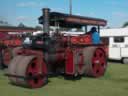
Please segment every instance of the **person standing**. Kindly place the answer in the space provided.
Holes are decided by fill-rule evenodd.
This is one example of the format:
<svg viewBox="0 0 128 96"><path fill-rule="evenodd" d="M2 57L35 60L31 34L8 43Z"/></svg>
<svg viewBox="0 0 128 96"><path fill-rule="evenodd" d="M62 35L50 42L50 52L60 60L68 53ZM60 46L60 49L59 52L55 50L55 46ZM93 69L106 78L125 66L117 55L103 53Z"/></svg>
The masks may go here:
<svg viewBox="0 0 128 96"><path fill-rule="evenodd" d="M100 38L99 34L96 29L96 27L92 27L90 33L91 31L92 39L93 44L100 44Z"/></svg>

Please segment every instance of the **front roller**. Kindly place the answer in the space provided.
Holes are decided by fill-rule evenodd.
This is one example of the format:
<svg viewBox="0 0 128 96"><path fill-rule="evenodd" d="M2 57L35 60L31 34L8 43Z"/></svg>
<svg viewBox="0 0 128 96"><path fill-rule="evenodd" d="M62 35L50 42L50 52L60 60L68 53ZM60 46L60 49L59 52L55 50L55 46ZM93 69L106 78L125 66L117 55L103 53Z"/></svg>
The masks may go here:
<svg viewBox="0 0 128 96"><path fill-rule="evenodd" d="M8 67L8 74L12 74L16 76L17 75L16 70L17 72L17 65L20 61L21 59L22 61L23 56L19 55L20 56L17 56L11 60L11 61ZM17 83L17 79L14 77L10 76L9 79L11 83L16 84Z"/></svg>
<svg viewBox="0 0 128 96"><path fill-rule="evenodd" d="M47 77L47 68L45 62L41 59L38 58L38 57L30 55L31 56L16 56L9 65L8 70L8 74L6 75L8 75L11 82L12 83L18 85L27 87L32 88L39 88L43 86L43 85L47 83L48 78Z"/></svg>
<svg viewBox="0 0 128 96"><path fill-rule="evenodd" d="M105 52L102 48L98 47L87 47L86 49L85 47L83 54L84 52L84 55L85 59L84 57L85 70L84 68L85 72L85 75L93 77L99 77L103 76L106 70L107 66L107 62Z"/></svg>

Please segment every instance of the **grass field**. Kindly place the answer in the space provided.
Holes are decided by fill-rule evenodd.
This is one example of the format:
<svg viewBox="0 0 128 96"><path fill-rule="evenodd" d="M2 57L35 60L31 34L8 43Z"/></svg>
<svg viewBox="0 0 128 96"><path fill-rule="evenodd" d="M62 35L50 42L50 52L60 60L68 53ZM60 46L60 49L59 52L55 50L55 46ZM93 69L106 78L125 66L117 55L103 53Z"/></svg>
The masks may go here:
<svg viewBox="0 0 128 96"><path fill-rule="evenodd" d="M51 81L47 85L42 88L38 89L30 89L14 86L10 84L7 78L8 77L3 76L4 72L0 71L0 96L128 96L128 66L127 64L125 65L117 63L118 64L111 63L110 62L106 73L104 77L100 78L97 79L84 77L80 80L73 81L69 80L64 80L64 78L63 77L59 77L51 78L48 80Z"/></svg>

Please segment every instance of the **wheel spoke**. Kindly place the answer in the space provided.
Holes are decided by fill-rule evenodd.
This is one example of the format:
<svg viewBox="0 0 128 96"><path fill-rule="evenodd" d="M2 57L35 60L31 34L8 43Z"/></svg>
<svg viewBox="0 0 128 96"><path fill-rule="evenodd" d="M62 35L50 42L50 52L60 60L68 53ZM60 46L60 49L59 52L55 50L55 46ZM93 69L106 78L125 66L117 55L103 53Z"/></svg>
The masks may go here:
<svg viewBox="0 0 128 96"><path fill-rule="evenodd" d="M98 77L103 75L106 68L105 63L106 65L105 60L106 62L105 57L105 56L103 51L99 49L97 49L94 54L92 61L92 66L93 76L94 74L97 78Z"/></svg>

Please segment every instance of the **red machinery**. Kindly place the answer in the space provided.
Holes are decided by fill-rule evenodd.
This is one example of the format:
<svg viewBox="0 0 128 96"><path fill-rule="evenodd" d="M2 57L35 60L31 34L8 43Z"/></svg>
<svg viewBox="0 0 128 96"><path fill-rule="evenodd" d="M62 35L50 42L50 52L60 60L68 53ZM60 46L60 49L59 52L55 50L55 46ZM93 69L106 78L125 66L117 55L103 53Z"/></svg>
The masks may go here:
<svg viewBox="0 0 128 96"><path fill-rule="evenodd" d="M53 26L58 25L63 28L80 28L85 25L85 29L87 29L87 25L91 25L98 26L98 29L100 28L99 26L104 26L106 25L106 21L102 19L100 19L70 15L65 14L56 12L50 12L50 10L46 8L47 9L43 9L43 14L44 15L39 18L39 23L44 25L44 33L41 35L37 36L33 38L31 46L20 49L17 53L17 56L13 58L8 68L8 72L7 76L8 76L11 83L18 85L26 86L32 88L37 88L41 87L47 83L49 74L63 74L66 76L71 76L75 77L84 75L94 77L98 77L103 76L107 67L106 54L104 50L104 44L92 44L92 42L91 35L86 35L86 34L75 36L65 36L64 34L60 33L54 34L53 36L49 36L49 26Z"/></svg>
<svg viewBox="0 0 128 96"><path fill-rule="evenodd" d="M3 63L5 66L8 66L8 65L15 54L15 52L17 49L16 47L20 47L22 45L22 38L16 35L11 36L11 35L8 35L9 38L7 38L3 40L3 44L4 44L4 46L7 46L2 50L2 54L3 54ZM19 48L18 49L19 49Z"/></svg>
<svg viewBox="0 0 128 96"><path fill-rule="evenodd" d="M21 27L7 26L0 26L0 40L2 44L3 46L4 44L4 48L1 49L2 55L0 58L2 63L5 65L3 66L8 66L9 63L12 58L15 54L15 52L20 48L16 48L14 47L18 47L22 45L22 39L24 39L20 36L23 34L21 33L25 31L26 32L32 32L37 30L33 28ZM13 31L13 34L7 34L10 32L12 33ZM20 32L21 34L19 34Z"/></svg>

